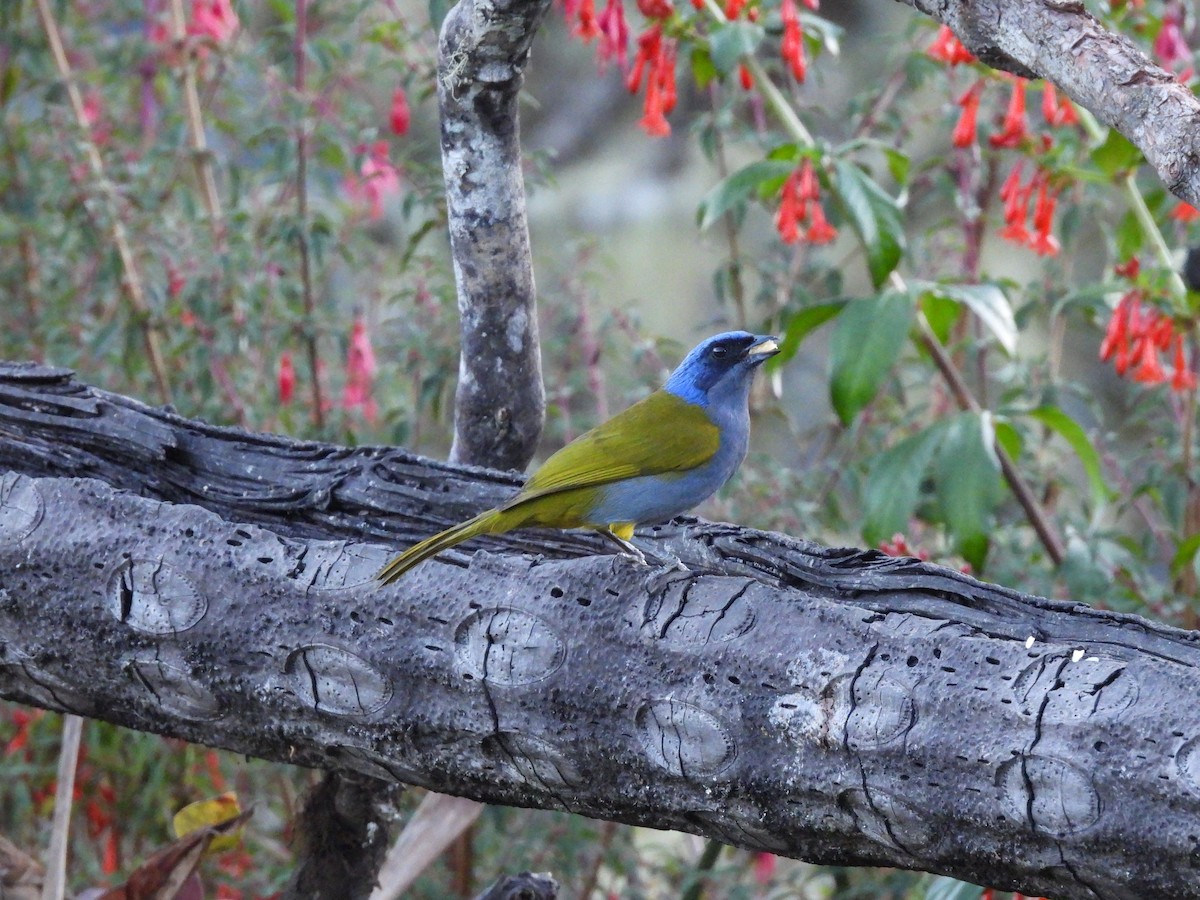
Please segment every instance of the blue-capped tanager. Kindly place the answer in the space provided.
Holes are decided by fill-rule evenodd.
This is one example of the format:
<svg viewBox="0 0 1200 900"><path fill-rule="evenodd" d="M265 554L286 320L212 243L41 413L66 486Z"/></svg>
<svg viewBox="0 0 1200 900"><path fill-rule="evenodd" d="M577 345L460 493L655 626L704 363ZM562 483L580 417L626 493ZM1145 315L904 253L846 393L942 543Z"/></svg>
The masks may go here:
<svg viewBox="0 0 1200 900"><path fill-rule="evenodd" d="M737 331L712 336L691 351L662 388L566 445L547 459L510 501L418 543L387 563L376 577L386 585L425 559L475 536L502 533L524 527L587 528L606 533L639 559L642 555L629 542L637 524L663 522L703 502L730 478L746 454L749 434L748 396L755 369L779 351L776 338Z"/></svg>

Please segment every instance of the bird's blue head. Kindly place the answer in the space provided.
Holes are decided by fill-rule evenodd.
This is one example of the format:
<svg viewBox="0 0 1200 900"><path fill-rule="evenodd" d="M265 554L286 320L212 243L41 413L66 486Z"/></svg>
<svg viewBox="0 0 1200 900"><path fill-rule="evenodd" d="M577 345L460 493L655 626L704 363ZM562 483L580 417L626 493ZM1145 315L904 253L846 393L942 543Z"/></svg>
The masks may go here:
<svg viewBox="0 0 1200 900"><path fill-rule="evenodd" d="M710 337L693 349L671 375L665 387L667 391L689 402L706 407L718 396L744 397L749 387L754 371L769 358L780 351L774 336L755 335L742 331L732 331Z"/></svg>

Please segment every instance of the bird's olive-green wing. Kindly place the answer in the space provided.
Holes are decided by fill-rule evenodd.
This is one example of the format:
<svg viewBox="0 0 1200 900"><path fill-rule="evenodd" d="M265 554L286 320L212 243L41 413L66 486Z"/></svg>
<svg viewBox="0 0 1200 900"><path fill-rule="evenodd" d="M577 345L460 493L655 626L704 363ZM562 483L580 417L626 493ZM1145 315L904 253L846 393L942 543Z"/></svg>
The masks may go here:
<svg viewBox="0 0 1200 900"><path fill-rule="evenodd" d="M716 453L720 442L720 432L702 408L665 391L659 390L576 439L551 456L532 475L515 501L569 489L596 486L633 477L686 471L704 464Z"/></svg>

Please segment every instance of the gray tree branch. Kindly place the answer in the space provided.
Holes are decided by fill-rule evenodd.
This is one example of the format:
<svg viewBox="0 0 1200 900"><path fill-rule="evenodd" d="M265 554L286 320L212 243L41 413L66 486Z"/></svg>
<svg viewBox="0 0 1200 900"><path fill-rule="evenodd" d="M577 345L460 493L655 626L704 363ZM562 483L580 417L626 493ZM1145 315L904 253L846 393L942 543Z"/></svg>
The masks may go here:
<svg viewBox="0 0 1200 900"><path fill-rule="evenodd" d="M1171 74L1154 63L1130 39L1106 29L1078 0L902 0L918 10L949 26L972 52L989 65L1025 76L1047 78L1103 122L1114 127L1139 148L1171 192L1200 208L1200 100Z"/></svg>
<svg viewBox="0 0 1200 900"><path fill-rule="evenodd" d="M530 45L551 0L462 0L451 10L442 26L439 49L438 82L443 164L448 206L448 223L459 301L462 346L455 404L455 436L450 459L459 462L522 470L536 452L544 415L535 290L525 206L517 104Z"/></svg>
<svg viewBox="0 0 1200 900"><path fill-rule="evenodd" d="M1187 898L1200 896L1200 708L1200 636L1130 616L1029 596L918 561L816 546L779 535L686 519L643 533L648 549L681 557L692 571L640 566L587 537L527 532L459 548L382 590L370 578L397 545L497 501L515 486L507 474L436 463L382 447L350 449L212 427L81 385L59 370L25 366L0 371L0 696L275 760L400 781L487 802L568 810L594 817L694 832L730 843L822 862L912 867L1054 898Z"/></svg>

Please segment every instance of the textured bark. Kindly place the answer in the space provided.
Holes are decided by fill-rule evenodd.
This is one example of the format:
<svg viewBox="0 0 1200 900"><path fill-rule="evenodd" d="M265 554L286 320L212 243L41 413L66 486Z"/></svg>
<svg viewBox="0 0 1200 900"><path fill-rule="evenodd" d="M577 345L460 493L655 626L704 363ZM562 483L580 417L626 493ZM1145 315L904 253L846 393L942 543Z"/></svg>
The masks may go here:
<svg viewBox="0 0 1200 900"><path fill-rule="evenodd" d="M455 407L455 437L451 452L452 461L522 470L536 452L544 415L535 291L522 176L517 104L530 45L551 0L461 0L443 22L439 46L438 93L441 118L441 144L448 205L448 221L459 302L462 344Z"/></svg>
<svg viewBox="0 0 1200 900"><path fill-rule="evenodd" d="M733 844L824 862L918 868L1055 898L1187 898L1200 896L1200 636L1133 617L1025 595L915 560L824 548L778 535L686 519L644 533L648 550L682 558L692 571L640 566L625 557L598 554L596 538L528 532L458 548L382 590L370 578L396 545L378 536L424 534L508 494L514 483L507 475L426 461L395 450L342 448L215 428L81 386L59 371L0 368L0 678L0 696L271 759L400 781L489 802L568 810L600 818L696 832Z"/></svg>
<svg viewBox="0 0 1200 900"><path fill-rule="evenodd" d="M1200 100L1124 36L1109 31L1076 0L902 0L913 7L950 26L967 47L989 65L1025 76L1046 78L1105 123L1113 126L1140 149L1170 191L1200 208Z"/></svg>
<svg viewBox="0 0 1200 900"><path fill-rule="evenodd" d="M369 897L388 846L390 820L395 812L389 796L398 785L355 773L328 772L306 798L294 831L302 840L297 852L298 865L282 895L282 900L321 900L325 898L343 898L347 900L365 900Z"/></svg>

